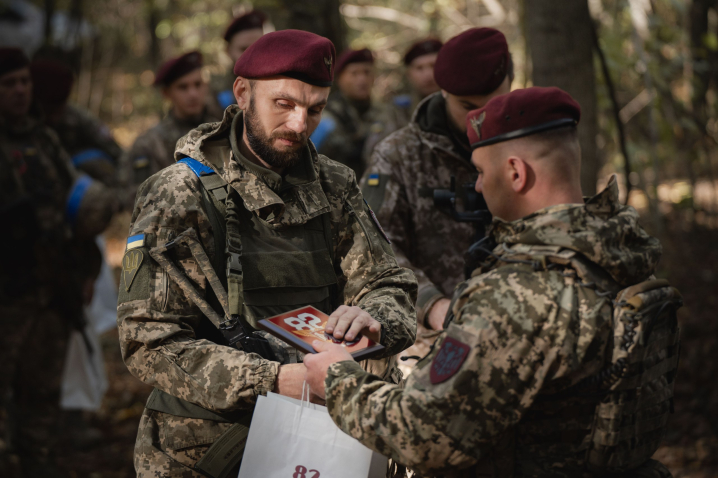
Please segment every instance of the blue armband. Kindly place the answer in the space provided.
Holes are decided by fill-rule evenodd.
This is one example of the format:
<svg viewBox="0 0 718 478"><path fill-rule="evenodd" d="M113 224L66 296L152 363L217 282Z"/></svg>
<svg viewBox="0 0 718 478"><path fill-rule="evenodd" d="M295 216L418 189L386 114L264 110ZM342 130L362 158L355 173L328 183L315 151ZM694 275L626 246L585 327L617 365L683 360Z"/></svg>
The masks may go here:
<svg viewBox="0 0 718 478"><path fill-rule="evenodd" d="M322 119L316 129L310 137L310 139L314 144L316 149L319 150L327 138L336 128L336 124L334 120L329 117Z"/></svg>
<svg viewBox="0 0 718 478"><path fill-rule="evenodd" d="M186 165L194 172L197 177L215 174L215 171L211 168L192 158L188 157L181 158L177 163L181 163Z"/></svg>
<svg viewBox="0 0 718 478"><path fill-rule="evenodd" d="M80 206L87 191L94 181L88 175L81 175L75 182L70 192L66 205L66 216L71 226L74 228L76 223Z"/></svg>
<svg viewBox="0 0 718 478"><path fill-rule="evenodd" d="M225 90L218 93L216 97L218 102L222 109L225 109L232 104L236 104L236 100L234 94L232 90Z"/></svg>
<svg viewBox="0 0 718 478"><path fill-rule="evenodd" d="M89 161L96 160L102 160L110 162L113 162L112 158L105 152L99 149L91 148L79 152L72 156L72 162L75 167L77 167Z"/></svg>

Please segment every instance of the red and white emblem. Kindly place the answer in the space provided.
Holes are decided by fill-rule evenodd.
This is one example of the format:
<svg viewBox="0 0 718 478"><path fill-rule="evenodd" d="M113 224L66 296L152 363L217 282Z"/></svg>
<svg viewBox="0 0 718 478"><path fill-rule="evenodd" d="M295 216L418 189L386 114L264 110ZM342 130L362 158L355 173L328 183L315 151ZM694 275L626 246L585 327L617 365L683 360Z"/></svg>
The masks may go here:
<svg viewBox="0 0 718 478"><path fill-rule="evenodd" d="M458 371L468 355L470 350L470 346L448 336L444 341L439 351L432 361L430 372L430 380L432 384L436 384L441 383L447 380L451 377Z"/></svg>

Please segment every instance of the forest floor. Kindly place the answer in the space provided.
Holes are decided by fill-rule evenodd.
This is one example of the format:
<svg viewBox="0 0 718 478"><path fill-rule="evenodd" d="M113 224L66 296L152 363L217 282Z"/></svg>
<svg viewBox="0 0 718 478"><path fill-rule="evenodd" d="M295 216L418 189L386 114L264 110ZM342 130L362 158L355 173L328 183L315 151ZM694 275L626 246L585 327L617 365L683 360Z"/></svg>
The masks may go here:
<svg viewBox="0 0 718 478"><path fill-rule="evenodd" d="M663 257L658 275L668 279L683 292L685 305L679 312L682 341L681 359L675 394L675 414L670 418L669 427L664 442L654 457L669 466L675 478L706 478L718 476L718 321L716 315L718 308L718 229L686 220L684 214L671 213L666 217ZM151 389L129 374L121 359L116 330L101 337L110 387L100 411L95 414L85 414L85 421L91 432L79 433L71 426L64 429L62 461L59 465L73 477L104 478L127 478L135 476L132 459L136 432L144 404Z"/></svg>

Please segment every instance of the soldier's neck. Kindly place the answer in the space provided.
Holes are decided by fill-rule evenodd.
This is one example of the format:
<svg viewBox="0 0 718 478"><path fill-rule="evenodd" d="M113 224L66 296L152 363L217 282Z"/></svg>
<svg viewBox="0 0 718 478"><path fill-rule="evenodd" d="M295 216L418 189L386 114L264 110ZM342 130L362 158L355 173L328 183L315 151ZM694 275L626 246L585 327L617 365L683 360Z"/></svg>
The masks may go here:
<svg viewBox="0 0 718 478"><path fill-rule="evenodd" d="M277 168L270 165L256 155L249 145L248 139L246 135L246 129L243 129L241 140L238 145L239 151L245 158L255 164L259 165L276 173L282 175L285 168Z"/></svg>

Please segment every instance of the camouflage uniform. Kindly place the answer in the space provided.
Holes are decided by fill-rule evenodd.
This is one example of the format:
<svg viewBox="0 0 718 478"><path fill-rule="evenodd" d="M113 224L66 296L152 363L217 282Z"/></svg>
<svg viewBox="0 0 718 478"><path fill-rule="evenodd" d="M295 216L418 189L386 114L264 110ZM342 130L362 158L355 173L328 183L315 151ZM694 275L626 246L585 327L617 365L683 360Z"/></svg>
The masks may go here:
<svg viewBox="0 0 718 478"><path fill-rule="evenodd" d="M379 121L382 127L380 131L376 128L377 131L372 131L367 139L365 149L369 156L371 155L378 143L394 132L408 125L411 121L415 110L418 105L422 100L415 92L410 94L402 94L394 96L386 108L384 108Z"/></svg>
<svg viewBox="0 0 718 478"><path fill-rule="evenodd" d="M19 456L23 476L53 476L52 463L58 429L60 386L67 342L71 327L80 325L82 301L81 284L87 277L82 262L77 260L85 244L79 241L89 241L108 224L115 207L115 199L102 185L78 174L54 133L34 120L27 119L11 126L0 119L0 221L3 225L0 246L4 252L0 270L0 316L3 322L3 332L0 336L0 448L0 475L12 476L6 464L8 449Z"/></svg>
<svg viewBox="0 0 718 478"><path fill-rule="evenodd" d="M474 182L478 174L470 162L471 151L466 136L451 130L445 108L445 101L439 92L420 102L409 125L392 134L376 146L366 173L361 183L363 194L378 217L394 247L398 264L413 270L419 283L417 314L419 324L424 324L426 314L437 300L450 296L453 289L463 278L463 256L471 244L474 230L470 224L457 222L436 208L433 201L433 188L450 188L451 176L455 176L457 185Z"/></svg>
<svg viewBox="0 0 718 478"><path fill-rule="evenodd" d="M511 255L525 248L547 251L576 251L597 275L607 274L623 288L651 277L661 254L660 242L641 229L635 209L619 204L615 177L606 189L583 205L570 204L547 207L512 223L494 219L491 235L498 245L493 250L493 256L456 290L451 309L453 316L431 352L417 364L404 389L382 382L348 361L331 365L326 382L327 407L337 426L371 448L425 474L445 474L449 476L546 477L593 477L585 470L586 448L599 396L577 393L568 388L600 371L606 363L607 348L612 347L612 301L569 268L541 267L540 263L510 259ZM643 466L658 474L633 473L629 476L670 476L660 463L650 462ZM452 350L463 357L451 362L448 351Z"/></svg>
<svg viewBox="0 0 718 478"><path fill-rule="evenodd" d="M183 120L176 117L171 110L158 124L138 137L131 148L121 157L120 166L120 179L122 187L126 190L126 204L130 209L134 203L135 195L140 184L155 173L174 163L173 156L177 141L191 130L204 123L220 121L221 117L215 117L206 111L201 118L193 120Z"/></svg>
<svg viewBox="0 0 718 478"><path fill-rule="evenodd" d="M329 101L322 115L322 120L312 136L312 140L316 145L319 152L351 168L356 174L357 178L361 178L367 164L368 157L371 152L366 149L366 141L370 134L383 131L382 116L382 108L372 102L365 111L360 111L359 107L346 98L339 91L330 95Z"/></svg>
<svg viewBox="0 0 718 478"><path fill-rule="evenodd" d="M262 281L288 280L291 275L308 275L297 271L257 274L261 267L253 265L253 227L272 230L274 248L283 241L298 241L298 235L321 219L327 222L323 243L333 257L329 272L336 284L334 302L360 306L382 324L382 342L389 358L414 342L416 326L413 305L417 285L411 272L397 266L390 247L369 216L352 171L309 148L305 159L282 177L245 159L230 144L230 133L241 137L242 116L237 106L228 107L222 123L199 126L178 142L176 160L188 156L216 170L242 198L244 223L253 225L242 238L245 300L253 317L262 319L259 299L248 294ZM129 236L144 234L143 262L134 279L121 280L118 318L121 348L127 368L141 380L169 394L217 413L233 413L252 410L257 397L273 389L280 364L214 342L215 331L200 311L150 258L148 251L193 228L210 260L216 255L210 220L203 206L200 181L185 164L176 164L161 171L140 186ZM231 424L205 419L186 418L146 409L141 422L135 450L135 466L139 476L201 476L191 468ZM204 295L208 280L189 251L177 249L177 260ZM293 310L310 300L311 288L293 300L281 288L264 297L264 304L285 304ZM291 253L283 249L276 253Z"/></svg>
<svg viewBox="0 0 718 478"><path fill-rule="evenodd" d="M64 149L70 154L74 167L106 185L117 186L118 179L116 170L122 151L119 145L115 141L110 130L107 126L84 110L72 105L66 105L60 119L49 126L56 132Z"/></svg>

